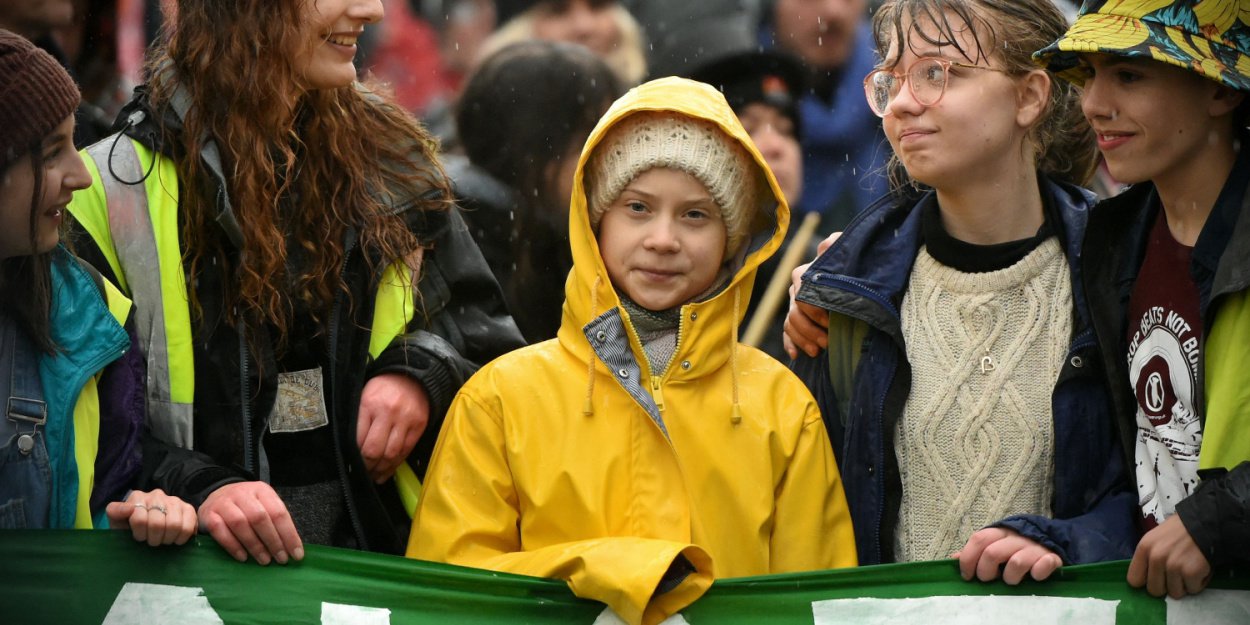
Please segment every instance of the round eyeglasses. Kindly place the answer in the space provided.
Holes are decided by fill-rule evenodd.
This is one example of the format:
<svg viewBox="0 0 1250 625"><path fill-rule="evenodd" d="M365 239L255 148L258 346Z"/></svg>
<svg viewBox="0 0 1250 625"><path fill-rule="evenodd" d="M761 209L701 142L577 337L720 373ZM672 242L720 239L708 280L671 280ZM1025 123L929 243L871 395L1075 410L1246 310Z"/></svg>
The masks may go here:
<svg viewBox="0 0 1250 625"><path fill-rule="evenodd" d="M888 113L889 104L898 95L905 81L915 100L923 106L933 106L941 100L947 86L951 66L976 70L986 70L1007 73L1003 69L961 63L938 57L922 57L913 62L903 73L882 69L873 70L864 80L865 94L871 109L878 117L885 117Z"/></svg>

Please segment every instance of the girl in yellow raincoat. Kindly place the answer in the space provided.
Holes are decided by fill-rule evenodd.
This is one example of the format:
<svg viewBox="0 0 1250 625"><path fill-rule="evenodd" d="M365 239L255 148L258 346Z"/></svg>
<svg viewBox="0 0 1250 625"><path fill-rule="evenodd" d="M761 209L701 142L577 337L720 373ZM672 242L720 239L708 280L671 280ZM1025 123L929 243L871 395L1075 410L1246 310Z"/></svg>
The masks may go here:
<svg viewBox="0 0 1250 625"><path fill-rule="evenodd" d="M788 207L771 172L720 93L705 84L670 77L646 83L617 100L592 133L578 163L569 214L573 265L558 338L510 353L485 366L461 389L447 417L416 514L407 553L410 557L566 580L575 594L605 602L628 623L656 623L695 601L715 579L856 565L853 534L836 465L817 405L799 380L777 361L736 341L738 327L758 265L779 248L789 220Z"/></svg>

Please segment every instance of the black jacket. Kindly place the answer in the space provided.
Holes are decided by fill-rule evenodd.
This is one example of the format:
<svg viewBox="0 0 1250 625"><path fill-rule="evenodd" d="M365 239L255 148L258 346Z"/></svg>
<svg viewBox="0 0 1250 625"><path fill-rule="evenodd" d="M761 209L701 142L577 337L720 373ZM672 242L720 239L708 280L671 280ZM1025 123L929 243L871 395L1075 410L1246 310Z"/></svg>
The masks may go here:
<svg viewBox="0 0 1250 625"><path fill-rule="evenodd" d="M1128 467L1135 466L1137 402L1129 382L1127 363L1127 313L1129 301L1145 256L1149 234L1160 209L1153 184L1143 183L1097 205L1092 211L1083 246L1085 291L1088 295L1095 331L1108 379L1113 381L1112 396L1123 453ZM1250 196L1245 187L1250 171L1250 154L1242 153L1220 200L1205 224L1194 249L1190 271L1198 287L1203 327L1201 342L1204 348L1223 299L1250 287ZM1199 471L1203 481L1192 495L1177 504L1176 511L1189 533L1213 566L1239 561L1250 561L1244 546L1250 543L1250 462L1244 462L1230 470ZM1204 360L1199 360L1199 378L1196 382L1196 408L1205 428L1206 412ZM1242 379L1250 384L1249 374Z"/></svg>
<svg viewBox="0 0 1250 625"><path fill-rule="evenodd" d="M408 460L419 476L423 475L447 409L459 388L480 365L524 343L504 305L500 290L457 210L425 210L419 206L427 197L396 198L410 227L427 249L423 259L415 317L406 331L373 360L367 353L379 272L371 269L387 263L369 263L352 230L347 231L342 275L350 293L338 295L321 344L326 347L325 401L334 440L335 462L357 546L370 551L403 553L411 523L392 483L374 486L365 469L356 442L356 422L361 392L369 378L384 373L404 373L422 383L430 398L430 423ZM212 491L226 484L260 479L260 440L277 390L274 346L261 325L236 326L227 322L221 309L226 276L205 267L192 287L203 317L192 320L195 365L194 451L146 448L144 465L149 482L198 506ZM158 113L150 109L143 90L120 114L118 124L126 135L168 155L178 143L163 144ZM86 259L107 272L108 265L96 244L84 235L79 251ZM226 190L211 182L193 188L181 180L180 193L224 194ZM174 113L165 111L164 136L175 136L182 126ZM130 115L143 110L142 120Z"/></svg>

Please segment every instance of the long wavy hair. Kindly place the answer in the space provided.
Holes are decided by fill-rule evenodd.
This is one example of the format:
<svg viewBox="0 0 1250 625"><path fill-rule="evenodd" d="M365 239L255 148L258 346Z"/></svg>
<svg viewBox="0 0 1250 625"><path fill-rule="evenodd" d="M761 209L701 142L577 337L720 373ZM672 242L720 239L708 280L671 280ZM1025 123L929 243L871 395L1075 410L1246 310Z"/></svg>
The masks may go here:
<svg viewBox="0 0 1250 625"><path fill-rule="evenodd" d="M381 196L385 193L417 196L429 189L441 190L440 199L426 200L413 210L446 210L451 193L436 159L437 144L415 119L373 85L314 90L302 88L299 60L307 58L321 41L305 26L314 0L180 0L176 16L152 57L148 72L152 105L163 114L180 86L193 103L177 136L166 129L166 141L176 137L172 151L184 192L181 197L183 261L192 281L213 262L226 278L224 311L230 321L268 322L277 330L276 345L284 346L297 303L318 319L325 318L338 292L348 292L341 275L345 256L345 232L355 230L372 268L410 258L420 245L417 237ZM216 224L216 199L206 192L210 175L199 156L205 137L211 137L220 150L230 198L244 237L239 254Z"/></svg>
<svg viewBox="0 0 1250 625"><path fill-rule="evenodd" d="M970 63L997 58L1009 75L1018 76L1039 68L1032 62L1032 53L1062 36L1067 30L1066 18L1053 3L1047 0L888 0L874 13L873 28L876 47L884 59L892 43L897 56L908 44L909 36L914 35L931 44L954 47ZM1056 179L1078 185L1087 184L1096 167L1097 153L1094 134L1082 112L1077 89L1068 82L1052 76L1049 101L1045 112L1030 130L1028 135L1038 169ZM895 154L887 167L892 186L914 185ZM971 34L975 49L963 49L956 34L966 31ZM933 23L938 35L933 39L915 27L916 23ZM897 62L896 57L885 59L885 67Z"/></svg>
<svg viewBox="0 0 1250 625"><path fill-rule="evenodd" d="M0 261L0 292L3 296L0 305L20 326L39 350L48 354L56 353L59 349L51 335L50 317L52 300L51 269L52 251L38 254L13 256ZM43 194L44 170L42 141L28 150L33 176L33 191L31 200L29 238L32 249L37 248L39 201ZM10 175L12 169L21 165L15 163L10 165L7 171L0 171L0 177Z"/></svg>

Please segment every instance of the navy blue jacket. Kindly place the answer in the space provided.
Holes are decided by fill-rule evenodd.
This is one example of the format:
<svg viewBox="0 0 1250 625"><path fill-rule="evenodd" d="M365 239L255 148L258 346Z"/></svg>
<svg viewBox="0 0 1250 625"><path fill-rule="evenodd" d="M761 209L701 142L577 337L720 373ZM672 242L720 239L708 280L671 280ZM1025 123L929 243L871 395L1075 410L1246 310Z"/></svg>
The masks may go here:
<svg viewBox="0 0 1250 625"><path fill-rule="evenodd" d="M853 519L861 565L893 561L893 540L899 514L901 487L893 434L912 385L899 309L921 242L921 214L937 197L931 192L918 196L893 195L882 199L859 215L836 242L805 272L797 299L830 311L829 350L815 359L800 356L793 366L819 403L834 446ZM1085 190L1041 179L1042 192L1063 219L1056 227L1071 268L1074 312L1072 341L1052 395L1054 422L1054 478L1052 519L1036 515L1015 515L992 525L1010 528L1050 548L1068 564L1130 558L1139 535L1135 522L1136 498L1120 452L1110 400L1080 276L1079 249L1094 197Z"/></svg>

